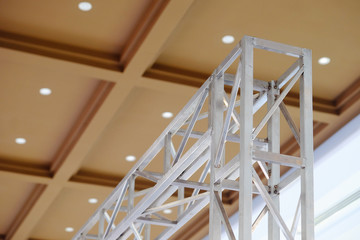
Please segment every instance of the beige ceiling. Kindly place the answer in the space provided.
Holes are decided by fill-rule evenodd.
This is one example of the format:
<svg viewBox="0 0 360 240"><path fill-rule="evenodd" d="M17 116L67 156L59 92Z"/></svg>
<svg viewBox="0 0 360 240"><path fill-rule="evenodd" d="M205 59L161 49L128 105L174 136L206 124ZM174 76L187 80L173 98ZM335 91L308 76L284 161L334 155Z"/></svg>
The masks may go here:
<svg viewBox="0 0 360 240"><path fill-rule="evenodd" d="M249 35L297 46L313 49L314 125L315 148L352 118L360 113L360 49L359 45L360 39L360 2L356 0L336 1L301 1L173 0L138 0L134 1L116 0L101 1L91 0L94 8L88 12L78 10L76 1L39 0L35 1L18 0L6 1L2 0L0 7L0 239L70 239L73 233L65 233L64 228L70 226L78 229L112 190L134 163L124 161L125 156L131 154L139 158L159 135L171 120L160 118L163 111L178 112L243 36ZM260 51L255 51L255 77L267 81L277 78L293 62L293 58ZM199 239L207 232L207 212L203 211L192 223L181 230L173 239ZM282 152L295 155L298 150L288 127L282 130ZM285 100L289 110L296 115L299 109L296 89ZM229 192L224 198L229 214L236 211L237 196ZM227 33L235 36L235 43L227 45L221 44L221 37ZM331 64L324 66L317 64L317 59L323 56L331 57ZM51 88L53 92L48 96L39 95L39 89L43 87ZM20 146L14 142L16 137L24 137L28 142ZM100 202L94 205L86 203L89 197L97 197ZM138 190L150 185L144 181Z"/></svg>

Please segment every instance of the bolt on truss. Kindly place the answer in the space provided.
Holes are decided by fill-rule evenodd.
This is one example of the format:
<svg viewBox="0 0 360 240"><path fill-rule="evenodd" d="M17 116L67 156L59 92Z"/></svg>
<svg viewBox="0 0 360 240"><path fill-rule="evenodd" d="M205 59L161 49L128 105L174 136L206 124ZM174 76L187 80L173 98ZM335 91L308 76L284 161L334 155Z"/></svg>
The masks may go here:
<svg viewBox="0 0 360 240"><path fill-rule="evenodd" d="M127 174L114 190L72 239L138 239L168 239L203 208L209 204L210 227L209 234L211 240L221 239L221 228L224 228L229 239L250 239L260 221L267 215L268 219L268 239L280 239L281 233L287 239L294 239L297 232L303 239L314 240L313 177L312 83L311 50L295 47L253 37L245 36L207 80L158 138ZM295 57L295 61L277 80L269 82L252 78L254 74L253 53L256 48ZM299 193L299 201L291 224L286 223L280 212L281 191L299 177L301 182ZM300 147L300 156L280 155L280 116L281 112ZM237 191L239 195L239 232L236 237L229 220L222 199L222 191ZM300 106L298 122L294 121L283 101L285 97L298 81ZM252 221L252 202L253 194L261 195L266 205L254 221ZM135 191L138 177L153 182L153 186L141 191ZM280 166L296 169L284 179L280 178ZM162 211L171 209L174 214L167 215ZM159 164L163 165L162 170L158 169Z"/></svg>

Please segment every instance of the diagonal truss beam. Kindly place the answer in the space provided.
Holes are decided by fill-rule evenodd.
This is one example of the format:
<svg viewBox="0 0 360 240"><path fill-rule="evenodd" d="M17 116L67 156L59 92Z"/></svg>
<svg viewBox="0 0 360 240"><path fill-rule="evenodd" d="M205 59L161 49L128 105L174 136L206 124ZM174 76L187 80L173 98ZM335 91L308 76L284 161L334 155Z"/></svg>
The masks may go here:
<svg viewBox="0 0 360 240"><path fill-rule="evenodd" d="M313 119L301 117L301 132L297 129L282 101L299 79L301 87L310 82L303 82L309 74L309 57L302 58L306 50L246 36L214 72L152 145L134 166L100 207L73 238L78 239L87 234L99 220L99 215L109 210L113 211L112 216L103 216L108 223L105 233L99 232L107 239L126 239L132 235L137 239L144 229L149 240L149 229L145 226L160 225L168 227L155 239L167 239L205 206L210 202L210 240L219 239L221 235L221 221L230 240L236 238L229 222L220 194L223 188L239 192L239 238L246 240L251 238L252 231L267 212L271 212L269 230L270 239L276 240L279 236L279 227L287 239L293 239L294 230L301 209L303 218L309 219L312 209L304 211L304 204L310 201L303 192L310 187L312 158L310 149L303 150L304 146L309 148L309 131L303 128ZM253 47L281 53L287 53L300 58L277 81L278 86L285 86L280 96L273 80L268 86L269 90L263 89L253 96L254 85L253 76ZM284 188L300 175L302 181L301 208L299 204L290 231L284 220L280 214L278 202L278 191ZM278 124L274 124L278 119L281 108L294 132L300 136L301 157L279 154ZM230 98L224 95L224 76L227 69L240 55L240 59ZM156 184L147 190L135 206L134 180L138 175L151 181ZM253 224L252 221L252 193L260 194L267 205ZM240 143L240 152L231 160L225 164L225 141ZM160 173L147 171L147 167L164 148L164 168ZM253 115L264 105L268 101L268 111L257 127L253 129ZM160 211L178 206L177 220L169 220L157 213ZM300 169L280 182L280 165ZM263 184L254 168L254 163L258 163L269 180L269 190ZM193 131L197 120L208 118L208 129L205 133ZM305 97L309 102L309 92L300 94L301 112L308 114L312 102L302 103ZM171 139L173 135L184 136L176 153ZM268 121L268 137L264 139L256 139L257 135ZM127 211L127 215L114 227L114 220L118 211ZM200 114L208 94L210 92L209 113ZM191 197L184 198L184 188L194 188ZM201 169L199 181L187 180L196 172ZM196 142L185 151L185 147L190 137L197 138ZM311 239L311 219L309 224L305 224L306 235ZM178 200L164 203L178 190ZM210 168L210 184L204 182ZM128 200L128 206L121 206L125 196ZM237 93L240 87L240 102L236 101ZM240 117L234 108L240 106ZM240 130L240 137L234 134ZM207 193L198 194L201 189ZM263 83L255 80L256 85ZM225 122L223 116L226 110ZM182 129L187 124L187 130ZM277 116L272 115L276 112Z"/></svg>

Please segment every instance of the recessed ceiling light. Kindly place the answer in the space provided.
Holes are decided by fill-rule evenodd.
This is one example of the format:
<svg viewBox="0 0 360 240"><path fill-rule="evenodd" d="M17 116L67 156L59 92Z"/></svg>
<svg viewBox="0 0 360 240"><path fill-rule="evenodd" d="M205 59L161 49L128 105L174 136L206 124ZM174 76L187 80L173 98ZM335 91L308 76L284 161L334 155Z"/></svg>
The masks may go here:
<svg viewBox="0 0 360 240"><path fill-rule="evenodd" d="M163 210L163 213L166 214L171 214L172 212L172 210L170 209L167 209Z"/></svg>
<svg viewBox="0 0 360 240"><path fill-rule="evenodd" d="M88 201L90 204L96 204L98 201L98 199L94 198L89 198Z"/></svg>
<svg viewBox="0 0 360 240"><path fill-rule="evenodd" d="M128 157L127 155L125 159L127 160L125 161L132 162L136 160L136 157L132 155L128 155Z"/></svg>
<svg viewBox="0 0 360 240"><path fill-rule="evenodd" d="M163 118L169 118L173 117L173 113L169 112L163 112L162 115Z"/></svg>
<svg viewBox="0 0 360 240"><path fill-rule="evenodd" d="M52 92L52 90L48 88L41 88L39 91L41 95L50 95Z"/></svg>
<svg viewBox="0 0 360 240"><path fill-rule="evenodd" d="M70 227L66 227L65 230L67 232L73 232L74 230L74 228Z"/></svg>
<svg viewBox="0 0 360 240"><path fill-rule="evenodd" d="M82 11L90 11L92 8L92 4L88 2L80 2L78 5L79 9Z"/></svg>
<svg viewBox="0 0 360 240"><path fill-rule="evenodd" d="M26 143L26 139L24 138L16 138L15 141L17 144L25 144Z"/></svg>
<svg viewBox="0 0 360 240"><path fill-rule="evenodd" d="M323 57L319 59L318 62L318 63L322 65L326 65L330 63L331 59L330 61L330 58L327 57Z"/></svg>
<svg viewBox="0 0 360 240"><path fill-rule="evenodd" d="M233 43L235 39L234 36L230 35L226 35L222 38L222 42L225 44L229 44Z"/></svg>

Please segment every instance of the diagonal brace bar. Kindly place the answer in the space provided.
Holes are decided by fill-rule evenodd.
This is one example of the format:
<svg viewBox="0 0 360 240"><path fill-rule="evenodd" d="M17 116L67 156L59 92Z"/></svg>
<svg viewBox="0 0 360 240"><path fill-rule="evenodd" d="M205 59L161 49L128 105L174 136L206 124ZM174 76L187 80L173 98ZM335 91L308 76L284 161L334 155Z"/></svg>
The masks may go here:
<svg viewBox="0 0 360 240"><path fill-rule="evenodd" d="M224 151L225 143L229 127L235 104L237 94L239 89L241 78L241 60L238 65L237 73L236 74L234 86L233 86L230 99L229 104L224 123L223 128L221 135L220 141L217 148L215 161L214 162L214 166L219 167L220 160L222 157Z"/></svg>
<svg viewBox="0 0 360 240"><path fill-rule="evenodd" d="M294 136L298 144L300 145L300 134L299 130L295 124L293 120L284 103L282 101L279 106L281 111L283 114Z"/></svg>
<svg viewBox="0 0 360 240"><path fill-rule="evenodd" d="M291 234L280 214L274 206L272 200L270 196L267 192L254 168L252 168L252 170L253 180L255 185L258 189L262 197L266 203L269 210L285 236L288 239L293 240L292 234Z"/></svg>
<svg viewBox="0 0 360 240"><path fill-rule="evenodd" d="M288 93L295 84L300 76L303 72L303 66L297 73L291 81L280 95L273 105L269 110L265 116L253 132L252 137L254 140L256 137L262 129L273 114L274 113L276 109L283 100Z"/></svg>
<svg viewBox="0 0 360 240"><path fill-rule="evenodd" d="M199 101L195 111L193 114L190 124L187 129L184 137L179 147L179 149L174 159L173 164L174 165L178 162L188 140L190 136L192 130L196 122L200 112L201 108L202 108L206 98L208 94L208 89L205 89L205 90L200 100Z"/></svg>
<svg viewBox="0 0 360 240"><path fill-rule="evenodd" d="M221 200L218 192L216 190L213 194L215 195L215 201L217 208L218 212L219 211L221 219L225 226L225 229L229 239L232 240L236 240L235 236L232 230L232 228L225 210Z"/></svg>

